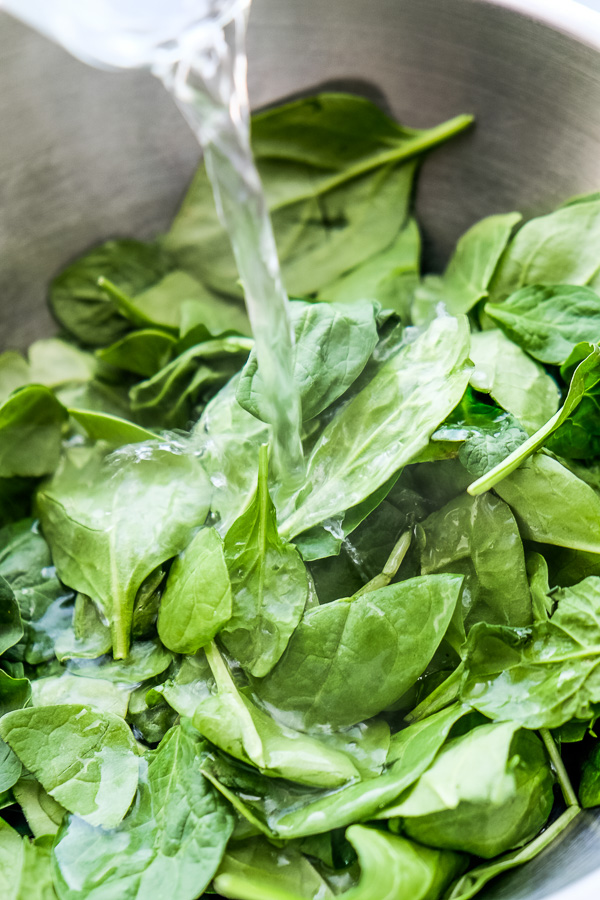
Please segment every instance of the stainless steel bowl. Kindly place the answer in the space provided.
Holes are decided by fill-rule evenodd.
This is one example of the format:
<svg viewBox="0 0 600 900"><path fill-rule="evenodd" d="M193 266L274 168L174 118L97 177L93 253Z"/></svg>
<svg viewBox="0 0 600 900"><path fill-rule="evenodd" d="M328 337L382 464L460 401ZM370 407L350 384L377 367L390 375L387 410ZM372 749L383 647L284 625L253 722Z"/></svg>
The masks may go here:
<svg viewBox="0 0 600 900"><path fill-rule="evenodd" d="M476 114L477 128L431 156L421 175L418 200L428 263L439 268L459 234L482 215L516 209L531 217L571 195L600 188L600 16L568 0L387 0L254 0L249 41L251 95L254 107L325 85L359 90L382 103L407 124L425 127L463 111ZM47 282L62 265L94 243L112 236L152 236L168 225L198 160L198 148L160 84L144 73L110 74L90 70L42 38L0 14L0 123L0 342L3 347L21 347L53 328L44 306ZM527 866L496 880L483 895L490 900L596 900L600 895L600 815L584 813L560 841Z"/></svg>

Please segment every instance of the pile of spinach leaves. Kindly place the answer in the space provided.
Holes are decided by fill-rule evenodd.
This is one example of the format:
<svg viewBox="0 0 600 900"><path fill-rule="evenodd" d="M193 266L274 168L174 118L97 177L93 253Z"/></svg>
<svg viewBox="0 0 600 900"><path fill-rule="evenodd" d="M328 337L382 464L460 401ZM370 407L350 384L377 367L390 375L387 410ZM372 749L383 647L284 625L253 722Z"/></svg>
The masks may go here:
<svg viewBox="0 0 600 900"><path fill-rule="evenodd" d="M295 330L294 370L302 403L306 479L293 492L270 472L263 388L227 238L217 220L206 172L200 169L169 233L154 243L112 240L71 264L51 284L49 301L62 333L0 357L0 896L14 900L192 900L206 892L240 900L404 900L468 900L496 876L532 858L566 833L582 806L600 805L600 746L592 732L600 702L600 195L581 197L521 226L515 212L485 218L462 236L444 274L421 274L419 229L411 210L415 176L425 154L470 124L466 116L421 132L399 126L367 100L325 93L255 116L252 142L272 214Z"/></svg>

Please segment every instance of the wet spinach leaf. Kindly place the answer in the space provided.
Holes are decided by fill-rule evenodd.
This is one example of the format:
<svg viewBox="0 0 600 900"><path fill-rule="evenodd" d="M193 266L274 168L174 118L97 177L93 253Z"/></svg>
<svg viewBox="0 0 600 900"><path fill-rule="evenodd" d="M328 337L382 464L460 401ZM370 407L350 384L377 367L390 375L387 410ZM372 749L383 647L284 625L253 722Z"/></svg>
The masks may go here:
<svg viewBox="0 0 600 900"><path fill-rule="evenodd" d="M164 592L161 599L157 626L159 635L165 646L177 653L192 654L211 641L232 616L232 589L223 549L223 542L214 528L203 528L197 533L188 546L177 558L171 567Z"/></svg>
<svg viewBox="0 0 600 900"><path fill-rule="evenodd" d="M176 894L178 900L193 900L205 890L219 866L233 828L233 815L199 770L204 745L199 736L184 723L170 730L157 749L147 754L147 764L142 759L139 789L130 812L116 829L109 830L93 827L78 817L71 816L60 831L53 848L54 875L60 900L74 900L83 894L90 900L162 900L167 892Z"/></svg>
<svg viewBox="0 0 600 900"><path fill-rule="evenodd" d="M188 542L196 528L204 523L210 502L210 487L199 462L185 444L172 442L129 445L105 458L90 454L81 465L73 457L67 459L53 480L38 492L38 502L43 530L51 548L55 564L62 580L71 587L92 597L110 623L114 656L118 658L128 656L135 598L141 583L158 565L180 552Z"/></svg>
<svg viewBox="0 0 600 900"><path fill-rule="evenodd" d="M595 706L600 700L600 690L597 683L598 649L600 645L600 578L591 575L577 585L557 591L553 597L557 604L554 614L547 620L535 622L531 629L516 629L480 624L472 629L467 642L465 654L465 671L461 691L464 700L491 718L509 719L528 728L556 728L574 718L591 719L595 713Z"/></svg>
<svg viewBox="0 0 600 900"><path fill-rule="evenodd" d="M427 446L430 436L461 399L469 378L469 334L466 319L448 318L436 319L426 331L411 343L405 343L381 368L372 380L338 413L324 430L308 459L306 484L295 502L295 508L284 510L281 529L283 534L292 537L332 516L345 511L363 501L404 465L412 460Z"/></svg>
<svg viewBox="0 0 600 900"><path fill-rule="evenodd" d="M349 388L364 368L374 349L378 339L376 320L377 308L370 302L357 303L350 306L331 303L310 304L297 301L291 305L292 321L295 333L293 376L299 392L304 420L308 420L320 414ZM268 405L264 397L264 385L261 377L255 352L253 350L242 372L237 390L237 399L241 406L262 421L268 421Z"/></svg>
<svg viewBox="0 0 600 900"><path fill-rule="evenodd" d="M268 448L263 444L259 454L258 486L254 497L247 508L228 530L224 543L225 558L231 580L232 600L231 617L224 626L222 639L229 652L252 674L258 677L266 675L281 657L302 616L308 596L308 581L305 567L295 546L282 540L278 534L276 513L268 489Z"/></svg>
<svg viewBox="0 0 600 900"><path fill-rule="evenodd" d="M26 768L33 773L50 795L68 810L75 813L90 824L114 828L123 819L133 799L138 784L138 759L135 752L135 742L127 725L120 717L107 713L102 714L82 706L61 705L29 708L8 713L0 721L0 734Z"/></svg>
<svg viewBox="0 0 600 900"><path fill-rule="evenodd" d="M423 672L442 639L456 606L463 578L455 575L431 575L405 581L348 599L335 601L307 611L294 633L283 657L267 677L253 682L260 698L275 708L283 721L302 730L318 727L342 728L369 718L397 700ZM377 659L377 672L373 667L371 654Z"/></svg>
<svg viewBox="0 0 600 900"><path fill-rule="evenodd" d="M532 285L516 292L501 303L487 303L485 313L502 328L509 338L542 363L560 365L566 361L574 348L580 342L597 343L600 339L600 297L593 289L572 285Z"/></svg>
<svg viewBox="0 0 600 900"><path fill-rule="evenodd" d="M395 803L378 813L378 817L388 819L400 817L395 825L410 837L426 845L467 852L488 859L522 844L534 837L544 825L552 809L554 776L548 766L544 746L537 736L512 722L481 725L466 734L449 741L429 768L409 791Z"/></svg>
<svg viewBox="0 0 600 900"><path fill-rule="evenodd" d="M443 275L425 277L417 289L411 312L413 320L418 324L430 321L438 315L440 307L452 316L467 313L481 300L488 296L488 287L514 227L521 219L520 213L507 214L490 216L479 221L461 237Z"/></svg>

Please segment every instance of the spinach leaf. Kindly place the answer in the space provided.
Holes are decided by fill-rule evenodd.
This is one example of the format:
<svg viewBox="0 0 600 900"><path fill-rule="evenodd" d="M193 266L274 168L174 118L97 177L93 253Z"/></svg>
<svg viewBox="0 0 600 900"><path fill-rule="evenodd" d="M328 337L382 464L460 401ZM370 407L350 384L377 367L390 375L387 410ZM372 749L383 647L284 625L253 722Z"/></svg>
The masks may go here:
<svg viewBox="0 0 600 900"><path fill-rule="evenodd" d="M22 837L0 818L0 895L7 900L56 900L56 894L52 884L51 861L51 843L43 838L32 842Z"/></svg>
<svg viewBox="0 0 600 900"><path fill-rule="evenodd" d="M159 635L165 646L177 653L194 653L201 647L210 642L229 620L232 614L232 595L231 584L225 560L222 540L214 528L202 528L188 546L177 558L171 567L165 590L161 599L157 626Z"/></svg>
<svg viewBox="0 0 600 900"><path fill-rule="evenodd" d="M532 219L520 229L503 254L490 287L490 299L495 302L501 301L521 288L530 285L556 285L560 284L579 285L594 284L600 265L600 255L598 248L600 237L600 200L596 199L583 203L562 207L551 214Z"/></svg>
<svg viewBox="0 0 600 900"><path fill-rule="evenodd" d="M63 806L91 824L115 827L123 818L132 802L138 783L138 763L133 736L125 722L117 716L90 710L83 706L70 706L63 705L18 710L7 714L0 721L0 734L27 769L33 773L47 791Z"/></svg>
<svg viewBox="0 0 600 900"><path fill-rule="evenodd" d="M131 408L146 420L164 427L187 427L194 414L195 405L204 401L235 374L253 346L251 339L239 337L225 337L195 345L183 352L150 378L133 386L130 391Z"/></svg>
<svg viewBox="0 0 600 900"><path fill-rule="evenodd" d="M397 700L423 672L438 646L450 621L461 589L462 577L453 575L432 575L405 581L348 599L335 601L308 611L294 632L284 656L266 678L254 681L255 689L262 700L270 704L285 723L306 730L317 727L342 728L370 718ZM377 658L376 671L371 657Z"/></svg>
<svg viewBox="0 0 600 900"><path fill-rule="evenodd" d="M223 897L242 898L249 900L297 900L331 900L335 896L324 877L318 872L316 867L301 852L291 845L275 847L262 838L251 838L241 843L237 842L229 847L213 882L214 889Z"/></svg>
<svg viewBox="0 0 600 900"><path fill-rule="evenodd" d="M426 276L417 288L411 312L414 323L419 324L431 321L438 313L440 306L449 314L456 315L467 313L481 300L488 296L488 288L499 260L509 240L512 230L522 217L518 212L486 217L471 227L459 240L443 276Z"/></svg>
<svg viewBox="0 0 600 900"><path fill-rule="evenodd" d="M27 385L41 385L54 389L58 389L67 385L84 384L98 375L98 365L93 355L60 338L48 338L36 341L29 348L27 361L18 353L8 351L0 356L0 400L4 401L12 392Z"/></svg>
<svg viewBox="0 0 600 900"><path fill-rule="evenodd" d="M61 661L75 657L82 658L96 659L110 652L112 646L110 632L110 627L90 598L83 594L78 594L73 608L72 627L64 631L58 638L54 647L57 658Z"/></svg>
<svg viewBox="0 0 600 900"><path fill-rule="evenodd" d="M600 298L594 290L582 286L564 285L532 285L516 292L501 303L487 303L485 313L516 343L532 356L544 363L559 365L565 362L578 342L588 341L594 343L600 340Z"/></svg>
<svg viewBox="0 0 600 900"><path fill-rule="evenodd" d="M548 419L556 413L559 403L559 395L557 385L540 364L533 360L498 329L473 334L471 344L471 358L475 366L475 376L478 380L478 389L487 391L499 406L515 416L528 433L535 432L545 424Z"/></svg>
<svg viewBox="0 0 600 900"><path fill-rule="evenodd" d="M534 733L520 729L513 721L498 724L482 725L449 741L428 769L398 802L380 811L376 817L388 819L400 817L397 826L410 837L429 846L464 851L488 859L513 848L533 838L544 825L552 809L554 780L542 742Z"/></svg>
<svg viewBox="0 0 600 900"><path fill-rule="evenodd" d="M35 838L39 838L48 835L54 836L58 831L66 811L55 799L48 794L35 777L30 774L24 774L13 787L14 798L20 805L29 827Z"/></svg>
<svg viewBox="0 0 600 900"><path fill-rule="evenodd" d="M49 300L51 311L62 326L84 344L102 346L122 336L131 327L117 310L98 283L100 277L108 278L127 294L136 294L158 281L165 275L171 266L168 256L158 246L131 240L109 241L92 250L69 266L52 282Z"/></svg>
<svg viewBox="0 0 600 900"><path fill-rule="evenodd" d="M31 697L31 686L29 680L24 677L13 677L0 668L0 717L11 711L20 709L29 704Z"/></svg>
<svg viewBox="0 0 600 900"><path fill-rule="evenodd" d="M474 624L481 621L497 624L524 626L531 623L532 616L531 599L526 570L523 548L516 521L509 507L499 499L489 495L473 498L463 494L432 515L421 524L425 542L421 557L422 574L453 572L464 576L464 587L459 608L461 636Z"/></svg>
<svg viewBox="0 0 600 900"><path fill-rule="evenodd" d="M177 342L174 336L155 329L140 329L125 336L107 347L101 347L96 352L97 357L102 361L119 369L149 378L154 375L171 361Z"/></svg>
<svg viewBox="0 0 600 900"><path fill-rule="evenodd" d="M533 616L534 621L547 619L554 609L554 602L550 594L549 574L548 565L544 557L539 553L529 550L526 557L527 574L531 593Z"/></svg>
<svg viewBox="0 0 600 900"><path fill-rule="evenodd" d="M413 217L409 217L389 246L344 274L330 284L320 288L316 299L343 304L353 304L360 301L369 300L379 303L382 309L394 311L405 322L409 319L408 315L414 292L418 283L420 269L421 241L418 225Z"/></svg>
<svg viewBox="0 0 600 900"><path fill-rule="evenodd" d="M53 851L55 881L60 900L74 900L83 894L87 900L161 900L167 892L182 900L193 900L204 891L219 866L233 828L233 817L222 800L202 775L199 768L204 745L192 729L182 724L170 730L157 749L147 754L147 768L143 759L138 791L131 809L120 825L112 831L91 826L78 817L70 817L57 836Z"/></svg>
<svg viewBox="0 0 600 900"><path fill-rule="evenodd" d="M336 787L359 778L359 773L350 756L323 741L285 727L253 703L246 692L238 689L217 648L213 644L205 650L215 683L210 695L199 700L193 714L193 723L200 733L216 746L240 760L255 766L266 776L285 778L306 785L324 788Z"/></svg>
<svg viewBox="0 0 600 900"><path fill-rule="evenodd" d="M468 711L466 707L456 704L406 728L393 737L388 756L389 769L379 776L335 790L316 794L276 780L267 781L259 776L248 779L248 773L210 756L204 763L204 770L218 789L228 797L242 815L247 816L262 831L288 839L323 833L355 822L372 818L379 809L392 802L424 772L435 757L454 726Z"/></svg>
<svg viewBox="0 0 600 900"><path fill-rule="evenodd" d="M12 788L21 776L22 768L21 763L10 747L0 738L0 792L4 792Z"/></svg>
<svg viewBox="0 0 600 900"><path fill-rule="evenodd" d="M40 489L37 500L43 529L52 551L54 561L61 579L71 587L91 597L110 623L115 659L128 655L135 597L142 582L158 565L177 554L188 542L195 529L204 522L210 501L210 488L200 463L186 444L164 441L127 446L101 460L96 453L79 466L73 456L67 459L52 481Z"/></svg>
<svg viewBox="0 0 600 900"><path fill-rule="evenodd" d="M27 362L20 353L13 351L6 351L0 355L0 402L2 402L12 394L16 390L30 383L30 368Z"/></svg>
<svg viewBox="0 0 600 900"><path fill-rule="evenodd" d="M32 682L31 693L31 702L34 707L43 708L58 706L82 706L103 713L108 713L123 718L127 715L129 696L131 688L119 683L112 683L106 679L96 678L79 678L65 670L57 674L37 678Z"/></svg>
<svg viewBox="0 0 600 900"><path fill-rule="evenodd" d="M292 321L295 333L293 376L300 396L303 420L309 420L320 414L349 388L364 368L374 349L378 339L376 322L377 308L367 301L347 306L331 303L303 303L296 300L291 306ZM265 387L259 370L256 354L253 350L242 372L237 391L237 399L241 406L262 421L268 422L269 405L264 395Z"/></svg>
<svg viewBox="0 0 600 900"><path fill-rule="evenodd" d="M68 672L80 678L87 678L98 679L131 686L155 677L165 671L171 663L173 658L171 653L163 647L159 640L151 640L145 641L137 640L133 644L126 659L115 659L108 657L97 659L71 659L67 664Z"/></svg>
<svg viewBox="0 0 600 900"><path fill-rule="evenodd" d="M268 491L268 448L263 444L259 454L259 470L257 491L248 507L232 525L225 536L224 549L232 589L232 613L223 630L222 639L229 652L251 673L258 677L266 675L279 660L303 614L308 596L308 583L306 571L297 549L279 537L275 510Z"/></svg>
<svg viewBox="0 0 600 900"><path fill-rule="evenodd" d="M70 408L68 413L84 430L92 441L103 441L112 446L119 446L155 440L157 436L152 432L124 419L101 412Z"/></svg>
<svg viewBox="0 0 600 900"><path fill-rule="evenodd" d="M269 441L269 427L239 406L236 395L239 376L234 376L207 405L192 433L192 442L201 449L203 466L212 483L218 486L213 497L211 512L215 519L218 532L223 536L251 501L255 494L257 485L257 465L248 465L248 459L256 459L260 445Z"/></svg>
<svg viewBox="0 0 600 900"><path fill-rule="evenodd" d="M375 254L387 248L406 219L415 166L414 158L466 128L472 119L464 115L427 131L416 131L399 126L367 100L342 94L322 94L292 102L252 117L252 149L264 185L278 248L287 293L297 297L315 292ZM227 237L217 217L207 173L201 167L164 243L181 267L213 290L227 294L237 293L237 272Z"/></svg>
<svg viewBox="0 0 600 900"><path fill-rule="evenodd" d="M507 718L527 728L556 728L574 718L589 719L594 716L594 705L600 701L600 691L596 673L600 643L599 629L600 613L600 578L591 576L575 586L558 590L552 597L558 604L551 619L535 622L532 629L513 629L481 624L472 628L465 650L465 673L461 689L462 698L490 718Z"/></svg>
<svg viewBox="0 0 600 900"><path fill-rule="evenodd" d="M22 660L33 665L54 658L55 642L67 626L71 613L71 594L58 582L49 549L35 522L29 518L6 527L0 531L0 576L4 577L11 586L18 604L23 628L23 638L9 652L10 658Z"/></svg>
<svg viewBox="0 0 600 900"><path fill-rule="evenodd" d="M426 447L431 435L461 399L469 379L468 354L469 331L466 319L441 318L434 321L427 330L411 343L405 343L380 369L373 379L338 413L324 430L308 459L306 483L296 501L296 508L286 508L282 513L281 534L291 537L363 501L404 465L412 460Z"/></svg>
<svg viewBox="0 0 600 900"><path fill-rule="evenodd" d="M564 832L568 832L571 822L582 812L576 807L569 807L536 838L517 850L512 851L489 862L481 863L466 873L452 886L452 890L446 895L446 900L468 900L478 894L482 887L495 877L500 874L525 863L534 858L551 844Z"/></svg>
<svg viewBox="0 0 600 900"><path fill-rule="evenodd" d="M37 340L29 347L28 354L30 369L29 382L37 384L41 384L54 389L69 384L86 383L100 374L100 367L92 353L83 350L67 340L57 337Z"/></svg>
<svg viewBox="0 0 600 900"><path fill-rule="evenodd" d="M590 346L591 351L575 369L567 395L561 408L525 442L488 473L473 483L468 489L471 494L480 493L492 487L520 466L523 461L542 447L555 431L566 422L584 398L595 390L600 381L600 346Z"/></svg>
<svg viewBox="0 0 600 900"><path fill-rule="evenodd" d="M393 897L409 897L413 900L439 900L447 886L465 866L466 860L462 855L445 850L437 850L417 844L405 838L360 825L354 825L346 831L346 836L356 851L359 859L361 872L359 884L342 895L347 900L386 900Z"/></svg>
<svg viewBox="0 0 600 900"><path fill-rule="evenodd" d="M196 337L201 335L203 340L233 333L250 335L250 324L243 303L228 302L226 298L216 296L204 287L199 281L182 271L174 271L168 273L158 282L135 296L133 300L136 308L156 326L178 330L183 338L193 331Z"/></svg>
<svg viewBox="0 0 600 900"><path fill-rule="evenodd" d="M19 607L9 583L4 578L0 576L0 657L8 649L18 642L23 635L23 624L21 618Z"/></svg>
<svg viewBox="0 0 600 900"><path fill-rule="evenodd" d="M15 476L36 477L52 473L58 465L63 427L67 419L67 412L49 389L39 385L31 385L22 388L12 395L0 405L0 477L7 478Z"/></svg>
<svg viewBox="0 0 600 900"><path fill-rule="evenodd" d="M511 508L517 520L521 534L524 539L600 554L600 497L596 491L559 462L546 454L537 453L495 487L496 492Z"/></svg>

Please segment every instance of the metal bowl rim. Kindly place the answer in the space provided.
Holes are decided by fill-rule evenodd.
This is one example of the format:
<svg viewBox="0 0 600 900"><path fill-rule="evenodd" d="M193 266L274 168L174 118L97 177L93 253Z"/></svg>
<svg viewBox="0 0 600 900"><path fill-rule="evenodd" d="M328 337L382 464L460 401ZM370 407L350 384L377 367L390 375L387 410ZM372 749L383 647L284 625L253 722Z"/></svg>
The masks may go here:
<svg viewBox="0 0 600 900"><path fill-rule="evenodd" d="M479 2L506 8L546 25L553 29L571 36L580 42L600 51L600 11L585 6L575 0L475 0Z"/></svg>

